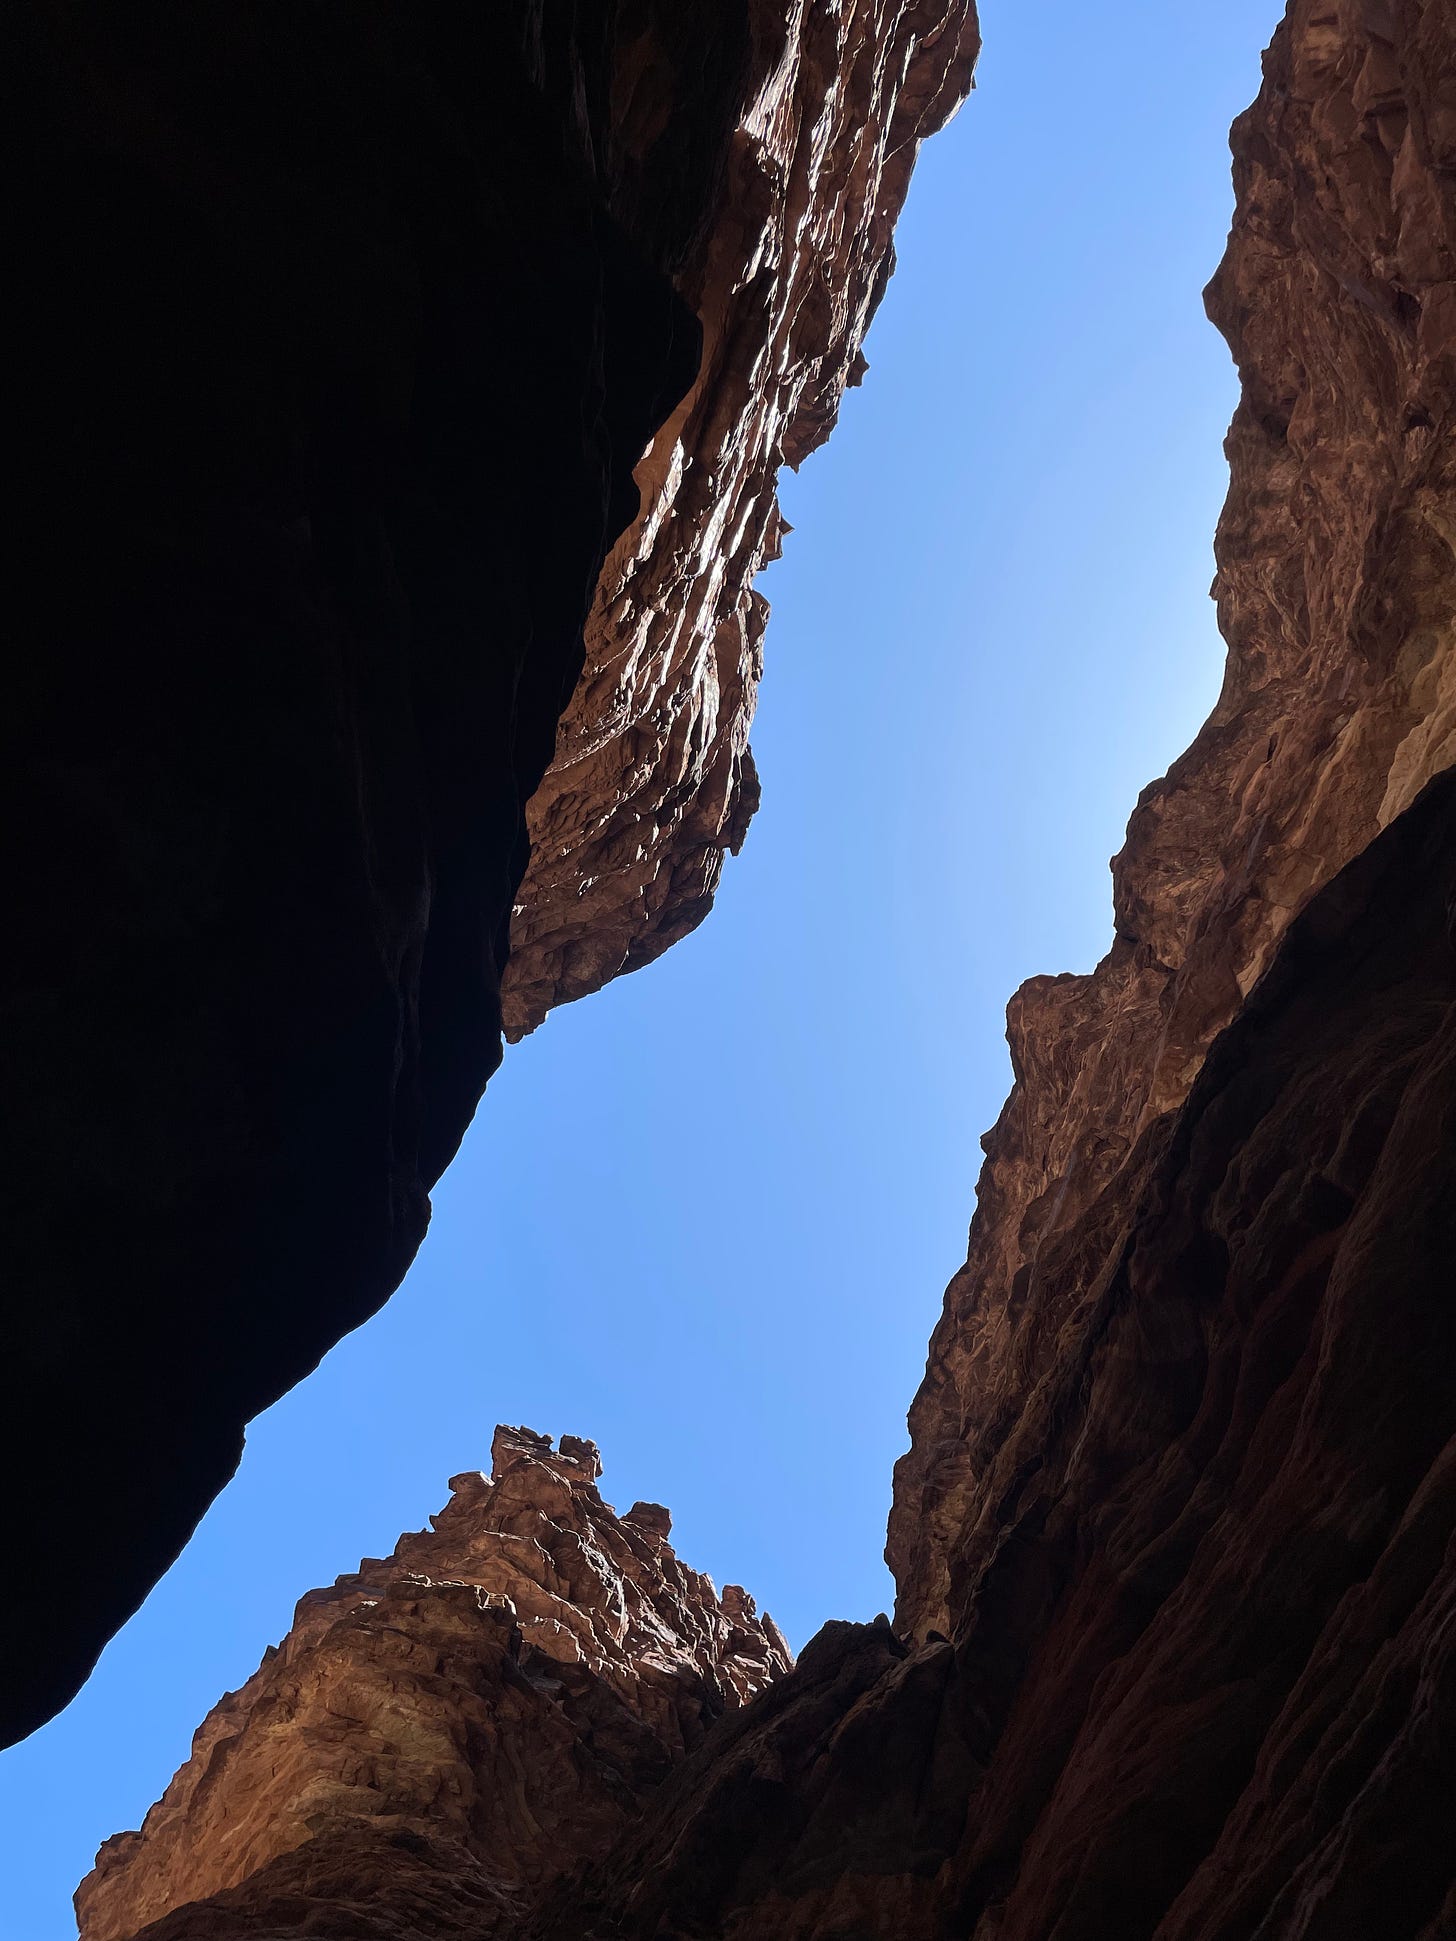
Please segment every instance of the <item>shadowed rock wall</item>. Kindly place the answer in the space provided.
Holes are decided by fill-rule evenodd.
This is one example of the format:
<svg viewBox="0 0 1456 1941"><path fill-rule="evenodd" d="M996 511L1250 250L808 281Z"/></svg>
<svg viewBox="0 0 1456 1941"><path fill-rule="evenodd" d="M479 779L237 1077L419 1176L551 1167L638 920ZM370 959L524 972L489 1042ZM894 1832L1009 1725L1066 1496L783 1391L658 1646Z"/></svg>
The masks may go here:
<svg viewBox="0 0 1456 1941"><path fill-rule="evenodd" d="M610 0L610 5L316 4L110 10L87 1L31 9L17 28L17 160L25 519L14 544L22 665L5 714L6 867L20 942L5 971L7 1264L13 1296L1 1456L17 1497L12 1533L35 1567L4 1610L2 1743L53 1712L167 1564L238 1459L243 1426L388 1297L425 1231L429 1188L454 1152L499 1055L503 989L511 1031L660 950L699 919L756 798L747 746L764 611L749 582L778 541L773 475L826 435L891 264L890 235L917 147L969 88L977 35L968 0L862 0L841 9L774 0ZM110 1509L88 1544L88 1596L56 1605L44 1585L64 1561L64 1508L104 1472Z"/></svg>
<svg viewBox="0 0 1456 1941"><path fill-rule="evenodd" d="M1038 1369L957 1541L949 1573L957 1614L951 1636L899 1639L888 1626L828 1625L766 1697L728 1722L670 1779L600 1871L555 1893L521 1932L538 1941L682 1937L1017 1941L1444 1941L1456 1929L1456 1654L1456 1309L1449 1298L1456 1247L1456 777L1445 775L1308 905L1238 1019L1214 1044L1182 1108L1147 1129L1119 1185L1046 1246L1042 1270L1068 1301L1061 1350Z"/></svg>
<svg viewBox="0 0 1456 1941"><path fill-rule="evenodd" d="M604 554L638 505L630 470L695 372L700 333L669 278L717 193L745 70L746 14L719 7L670 154L642 139L632 195L670 181L653 222L614 217L622 187L600 149L618 10L398 5L105 6L31 7L13 28L18 251L21 526L12 529L14 677L4 713L5 873L15 941L4 968L7 1337L2 1410L12 1538L31 1561L3 1613L3 1739L31 1728L71 1694L104 1641L166 1567L237 1460L243 1427L393 1290L426 1229L429 1187L453 1153L500 1053L499 980L526 846L524 816L582 662L582 626ZM46 1587L73 1566L66 1512L101 1479L108 1494L87 1542L85 1596L57 1600Z"/></svg>

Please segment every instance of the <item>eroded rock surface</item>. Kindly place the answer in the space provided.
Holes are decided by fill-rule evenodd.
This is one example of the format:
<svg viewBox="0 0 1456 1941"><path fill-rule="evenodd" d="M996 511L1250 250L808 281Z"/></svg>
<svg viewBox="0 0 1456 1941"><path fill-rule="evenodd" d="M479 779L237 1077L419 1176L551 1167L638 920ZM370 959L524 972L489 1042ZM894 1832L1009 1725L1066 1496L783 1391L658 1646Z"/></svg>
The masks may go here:
<svg viewBox="0 0 1456 1941"><path fill-rule="evenodd" d="M1230 660L1217 710L1191 749L1140 801L1114 872L1116 942L1092 976L1033 979L1009 1009L1016 1087L988 1145L968 1263L950 1287L898 1477L888 1553L900 1583L897 1630L831 1626L780 1685L680 1770L590 1885L557 1894L532 1936L993 1938L997 1941L1431 1941L1456 1933L1456 1442L1452 1289L1456 1258L1456 792L1452 705L1456 682L1456 17L1447 5L1295 1L1269 53L1261 98L1234 130L1236 222L1208 300L1242 373L1216 589Z"/></svg>
<svg viewBox="0 0 1456 1941"><path fill-rule="evenodd" d="M832 7L787 0L752 0L745 103L713 216L676 274L677 289L704 324L704 352L697 380L636 471L643 510L609 555L586 628L586 666L558 733L555 760L529 806L532 861L515 909L503 1005L508 1037L523 1036L553 1008L655 958L708 914L726 853L738 849L759 798L749 741L768 606L751 584L761 564L778 556L782 532L775 482L781 465L798 466L831 432L843 393L867 368L859 347L893 268L892 238L920 142L943 124L968 92L980 40L971 0L854 0ZM623 70L618 83L630 116L656 113L660 91L644 58L641 73Z"/></svg>
<svg viewBox="0 0 1456 1941"><path fill-rule="evenodd" d="M1456 1258L1456 783L1451 711L1456 662L1456 17L1446 5L1295 2L1268 55L1261 99L1234 129L1237 218L1209 303L1243 377L1215 586L1230 657L1218 708L1192 748L1140 801L1115 870L1116 943L1092 976L1034 979L1009 1011L1017 1086L991 1135L967 1266L950 1288L897 1480L889 1553L900 1583L897 1630L830 1627L782 1684L679 1771L602 1870L543 1909L531 1935L1015 1941L1437 1941L1456 1932L1456 1395L1452 1292Z"/></svg>
<svg viewBox="0 0 1456 1941"><path fill-rule="evenodd" d="M1229 654L1219 704L1190 749L1140 798L1114 869L1115 945L1091 975L1034 978L1013 997L1007 1020L1016 1084L987 1145L967 1264L950 1287L911 1419L912 1449L899 1466L888 1553L900 1587L899 1622L910 1633L948 1629L959 1613L950 1585L953 1558L995 1458L1038 1375L1056 1362L1077 1291L1042 1271L1044 1252L1125 1180L1143 1134L1184 1100L1216 1035L1236 1017L1295 914L1456 756L1456 154L1456 21L1447 5L1295 2L1267 54L1263 91L1233 130L1236 212L1227 252L1207 301L1238 362L1243 394L1227 441L1231 488L1218 530L1215 593Z"/></svg>
<svg viewBox="0 0 1456 1941"><path fill-rule="evenodd" d="M491 1475L461 1474L430 1530L402 1537L393 1554L302 1598L291 1631L246 1684L221 1701L196 1734L191 1756L138 1831L108 1840L76 1898L83 1941L123 1941L177 1908L171 1934L208 1934L219 1917L188 1906L239 1889L231 1904L262 1914L288 1888L326 1922L345 1919L337 1903L382 1902L381 1918L399 1919L419 1881L446 1883L451 1920L509 1915L555 1873L599 1855L715 1719L744 1703L789 1667L790 1653L772 1620L736 1585L722 1591L675 1556L663 1507L637 1503L620 1518L600 1496L595 1444L502 1427L495 1432Z"/></svg>
<svg viewBox="0 0 1456 1941"><path fill-rule="evenodd" d="M886 1626L827 1626L765 1698L728 1722L668 1781L601 1870L552 1896L523 1930L534 1941L685 1939L940 1941L1445 1941L1456 1929L1456 1306L1450 1298L1456 1249L1456 776L1447 774L1309 904L1238 1019L1215 1043L1182 1108L1148 1127L1118 1189L1046 1245L1041 1268L1067 1302L1062 1347L1036 1371L952 1552L953 1635L901 1640Z"/></svg>

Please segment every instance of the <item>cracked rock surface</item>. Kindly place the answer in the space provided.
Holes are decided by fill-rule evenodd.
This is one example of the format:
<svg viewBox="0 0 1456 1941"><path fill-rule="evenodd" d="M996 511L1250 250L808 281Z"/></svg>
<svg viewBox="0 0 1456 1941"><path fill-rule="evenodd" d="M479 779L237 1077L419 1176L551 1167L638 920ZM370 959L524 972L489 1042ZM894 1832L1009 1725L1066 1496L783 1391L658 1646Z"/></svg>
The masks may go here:
<svg viewBox="0 0 1456 1941"><path fill-rule="evenodd" d="M558 731L555 757L529 807L532 860L514 910L503 1002L507 1038L520 1038L557 1006L652 960L707 916L726 856L739 848L760 796L749 743L769 608L752 580L781 547L777 472L800 463L830 435L845 388L863 380L862 341L893 268L893 235L920 142L940 128L967 94L980 41L970 0L852 0L830 7L794 0L752 0L747 84L717 203L675 276L677 290L702 321L705 347L697 379L636 470L643 508L608 556L586 626L586 664ZM630 116L664 111L646 58L617 82Z"/></svg>
<svg viewBox="0 0 1456 1941"><path fill-rule="evenodd" d="M501 1426L494 1436L491 1473L455 1476L450 1500L427 1530L402 1536L393 1553L300 1600L292 1629L243 1687L223 1698L197 1731L191 1755L138 1831L109 1839L76 1897L83 1941L122 1941L179 1910L161 1933L208 1935L219 1916L191 1906L240 1888L258 1900L285 1878L324 1921L343 1919L331 1897L360 1898L371 1868L386 1900L392 1858L410 1878L446 1875L462 1909L510 1915L557 1872L599 1854L714 1720L763 1689L792 1662L779 1630L740 1586L723 1589L677 1559L663 1506L637 1503L619 1518L596 1487L601 1465L594 1443Z"/></svg>

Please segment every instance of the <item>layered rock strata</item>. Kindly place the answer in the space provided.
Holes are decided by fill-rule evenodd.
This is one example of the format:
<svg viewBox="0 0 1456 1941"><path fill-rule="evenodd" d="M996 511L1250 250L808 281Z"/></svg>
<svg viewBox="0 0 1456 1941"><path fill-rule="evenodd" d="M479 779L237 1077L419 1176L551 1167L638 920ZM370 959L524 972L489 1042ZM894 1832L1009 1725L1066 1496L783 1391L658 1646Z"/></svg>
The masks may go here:
<svg viewBox="0 0 1456 1941"><path fill-rule="evenodd" d="M760 678L767 603L752 587L759 566L777 556L783 531L775 484L781 465L798 466L831 432L844 390L866 371L860 345L893 268L892 236L921 140L940 128L968 92L980 37L970 0L853 0L836 7L753 0L745 101L715 211L675 278L678 291L704 323L704 350L697 380L636 470L643 509L606 561L586 629L586 666L558 733L555 759L529 807L532 861L514 913L503 1007L508 1038L523 1036L553 1008L659 956L707 915L727 852L738 850L759 797L748 737ZM618 80L630 116L660 113L659 91L646 60Z"/></svg>
<svg viewBox="0 0 1456 1941"><path fill-rule="evenodd" d="M11 1480L10 1535L31 1562L0 1614L0 1744L32 1728L68 1698L236 1465L244 1426L388 1297L425 1232L429 1189L454 1152L500 1054L501 983L512 933L521 955L506 1001L513 1028L660 948L696 920L753 800L746 734L762 618L748 580L775 542L772 473L826 431L890 261L889 234L918 141L968 87L975 32L968 0L883 0L825 9L793 0L613 0L607 5L212 4L128 11L45 0L13 36L19 425L10 630L21 649L4 716L5 875L16 942L3 973L8 1337L0 1469ZM70 1566L64 1511L102 1473L110 1507L88 1541L88 1596L56 1603L46 1586ZM556 750L560 759L533 819L540 862L524 890L527 806Z"/></svg>
<svg viewBox="0 0 1456 1941"><path fill-rule="evenodd" d="M333 1933L345 1902L375 1899L392 1920L409 1894L390 1872L450 1882L452 1918L495 1919L519 1911L542 1883L577 1861L597 1857L713 1721L763 1689L792 1662L779 1631L739 1586L722 1591L675 1556L667 1510L640 1502L619 1518L599 1493L596 1445L501 1427L494 1437L491 1475L461 1474L430 1530L402 1537L393 1554L302 1598L289 1634L241 1689L224 1697L197 1732L191 1754L139 1831L108 1840L76 1898L84 1941L120 1941L179 1909L168 1932L209 1934L218 1916L190 1905L224 1895L273 1919L283 1880Z"/></svg>

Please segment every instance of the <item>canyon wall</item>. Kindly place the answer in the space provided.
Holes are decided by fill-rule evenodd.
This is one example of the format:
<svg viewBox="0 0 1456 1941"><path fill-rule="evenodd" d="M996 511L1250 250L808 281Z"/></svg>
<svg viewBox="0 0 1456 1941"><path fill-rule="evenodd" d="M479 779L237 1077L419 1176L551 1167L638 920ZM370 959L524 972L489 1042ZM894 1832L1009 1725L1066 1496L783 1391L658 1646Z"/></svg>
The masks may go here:
<svg viewBox="0 0 1456 1941"><path fill-rule="evenodd" d="M918 145L969 88L976 27L967 0L629 0L333 7L268 0L127 11L45 0L15 27L19 425L11 621L23 649L4 715L5 867L17 942L4 968L6 1268L12 1318L0 1401L13 1540L31 1561L0 1614L0 1745L31 1729L71 1696L105 1641L163 1571L239 1458L243 1427L389 1296L425 1232L431 1186L457 1147L510 1030L659 950L698 919L755 800L747 738L765 612L749 581L778 541L773 475L825 435L891 264L890 235ZM54 1599L71 1554L65 1514L105 1474L109 1509L88 1540L86 1597Z"/></svg>
<svg viewBox="0 0 1456 1941"><path fill-rule="evenodd" d="M525 848L524 815L581 664L583 623L604 555L637 507L631 467L695 374L699 331L667 273L715 198L736 116L746 29L730 7L685 140L640 165L673 185L656 232L625 230L598 141L611 32L525 0L486 9L367 0L347 10L266 0L136 10L44 1L13 32L18 419L11 632L19 650L3 723L4 865L15 943L4 964L4 1218L9 1323L1 1416L11 1535L32 1562L0 1615L0 1743L32 1728L72 1694L104 1642L167 1566L238 1459L244 1426L388 1296L426 1230L429 1188L456 1148L499 1053L499 980ZM88 1542L85 1596L57 1600L49 1587L73 1568L66 1512L101 1476L109 1494Z"/></svg>
<svg viewBox="0 0 1456 1941"><path fill-rule="evenodd" d="M586 629L586 666L558 732L555 759L528 807L532 860L514 912L504 994L506 1037L519 1039L556 1006L653 960L707 915L726 855L740 846L759 797L749 740L769 607L751 584L761 564L778 556L783 530L775 484L781 465L797 466L830 435L845 387L863 379L861 342L893 268L892 239L920 142L942 125L966 95L980 42L969 0L854 0L833 8L796 0L752 0L749 78L718 207L695 252L676 274L677 289L702 320L705 342L697 379L636 470L643 511L614 547L599 581ZM654 120L669 111L658 78L646 62L616 84L630 114Z"/></svg>
<svg viewBox="0 0 1456 1941"><path fill-rule="evenodd" d="M765 1697L718 1728L587 1881L559 1885L516 1934L544 1941L733 1937L733 1941L953 1941L1448 1941L1456 1927L1456 1308L1450 1297L1456 1249L1456 775L1446 774L1307 905L1238 1018L1215 1042L1182 1108L1149 1126L1115 1188L1043 1246L1042 1271L1068 1309L1057 1352L1036 1369L954 1545L950 1632L900 1637L888 1626L828 1625Z"/></svg>
<svg viewBox="0 0 1456 1941"><path fill-rule="evenodd" d="M576 1764L588 1835L484 1832L530 1791L487 1760L476 1818L448 1786L423 1809L406 1743L420 1720L429 1771L455 1771L441 1744L503 1742L505 1671L461 1692L447 1669L458 1650L519 1663L493 1643L502 1624L442 1519L440 1567L461 1568L463 1597L442 1583L363 1572L420 1630L425 1655L379 1709L336 1719L322 1768L312 1736L253 1711L236 1741L242 1850L209 1875L227 1845L208 1800L213 1724L149 1826L108 1853L82 1900L103 1941L258 1936L577 1941L1445 1941L1456 1931L1456 832L1456 16L1443 0L1294 0L1267 56L1261 97L1234 129L1236 220L1209 302L1242 377L1215 585L1230 660L1218 707L1191 749L1139 801L1114 870L1115 943L1091 976L1034 979L1009 1010L1016 1088L990 1136L966 1268L952 1281L898 1472L888 1551L900 1586L895 1624L829 1624L779 1676L767 1626L743 1658L764 1690L672 1742L678 1756L599 1819L592 1758ZM615 913L601 959L545 956L536 1010L621 964ZM150 1924L147 1881L186 1863L205 1897ZM359 1798L374 1781L408 1798L399 1840ZM612 1692L636 1691L646 1652L628 1631ZM530 1741L552 1751L556 1698L529 1713ZM299 1808L324 1771L320 1828ZM588 1445L571 1444L566 1466L594 1470ZM300 1664L317 1653L305 1608Z"/></svg>
<svg viewBox="0 0 1456 1941"><path fill-rule="evenodd" d="M967 1265L950 1286L897 1476L888 1552L900 1588L895 1628L829 1626L791 1674L677 1773L600 1872L550 1898L528 1930L533 1937L965 1937L986 1941L1415 1941L1456 1934L1456 1309L1456 773L1456 18L1448 6L1295 0L1268 53L1261 97L1233 130L1236 221L1208 300L1242 377L1214 587L1230 655L1218 706L1190 750L1140 798L1114 871L1115 944L1092 975L1033 979L1008 1011L1016 1087L989 1137Z"/></svg>
<svg viewBox="0 0 1456 1941"><path fill-rule="evenodd" d="M322 1870L298 1847L148 1938L303 1934L326 1901L329 1934L388 1937L504 1934L518 1941L953 1941L1449 1941L1456 1920L1456 808L1456 15L1433 0L1294 0L1268 54L1260 99L1234 128L1236 221L1208 299L1242 376L1215 588L1230 658L1218 707L1191 749L1139 801L1114 872L1115 943L1091 976L1033 979L1009 1008L1016 1084L988 1147L967 1265L951 1284L898 1472L888 1551L900 1585L896 1623L830 1624L749 1704L727 1713L645 1799L604 1854L574 1852L513 1908L449 1892L449 1862L364 1841Z"/></svg>
<svg viewBox="0 0 1456 1941"><path fill-rule="evenodd" d="M246 1684L220 1701L196 1734L191 1755L139 1830L109 1839L76 1897L83 1941L119 1941L180 1908L170 1933L211 1934L218 1916L189 1906L247 1883L255 1918L283 1878L314 1920L341 1920L334 1898L360 1900L369 1851L386 1864L372 1891L390 1902L389 1856L452 1882L455 1911L474 1919L518 1912L531 1890L575 1861L599 1857L711 1723L764 1688L791 1663L782 1635L739 1586L722 1591L675 1557L665 1508L639 1502L619 1518L596 1488L601 1465L593 1443L501 1427L494 1436L491 1474L463 1473L430 1529L402 1537L394 1552L301 1599L291 1631Z"/></svg>
<svg viewBox="0 0 1456 1941"><path fill-rule="evenodd" d="M898 1468L889 1550L907 1633L950 1626L956 1556L992 1462L1084 1295L1041 1271L1044 1251L1118 1187L1144 1133L1184 1101L1215 1037L1236 1017L1298 909L1456 757L1456 448L1456 202L1448 175L1456 152L1456 28L1446 6L1378 6L1295 4L1269 51L1261 97L1233 129L1236 212L1227 251L1206 296L1239 367L1242 395L1227 441L1231 488L1217 531L1215 597L1229 653L1219 703L1192 746L1140 798L1113 869L1115 944L1091 975L1035 978L1015 994L1007 1017L1015 1086L988 1140L968 1261L951 1286L910 1421L912 1448Z"/></svg>

